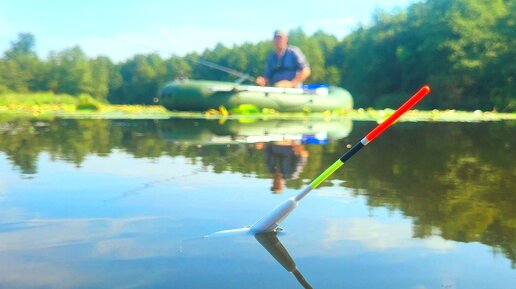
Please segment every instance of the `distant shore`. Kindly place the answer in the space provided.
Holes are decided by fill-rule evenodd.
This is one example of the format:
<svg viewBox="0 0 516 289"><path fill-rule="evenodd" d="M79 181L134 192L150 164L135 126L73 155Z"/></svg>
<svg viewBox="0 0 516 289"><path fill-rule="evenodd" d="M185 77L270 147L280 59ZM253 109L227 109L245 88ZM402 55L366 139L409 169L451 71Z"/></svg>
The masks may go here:
<svg viewBox="0 0 516 289"><path fill-rule="evenodd" d="M49 93L13 93L0 95L0 120L23 118L42 119L62 118L73 119L152 119L185 118L232 119L252 120L267 119L326 119L345 118L354 120L373 121L380 122L395 111L392 109L356 109L349 112L300 113L280 113L268 110L261 113L233 114L224 108L214 109L204 112L174 112L157 105L114 105L96 100L88 95L81 95L77 97L64 94ZM483 121L516 120L516 113L485 112L478 110L472 112L451 110L432 110L428 111L418 110L411 110L400 121L431 121L468 122Z"/></svg>
<svg viewBox="0 0 516 289"><path fill-rule="evenodd" d="M0 121L20 118L29 119L51 119L55 118L74 119L156 119L179 118L228 119L256 120L263 119L333 119L340 118L365 121L375 121L380 122L395 111L391 109L376 110L372 109L356 109L347 113L280 113L274 112L251 114L226 114L218 113L214 110L207 112L177 112L169 111L161 106L131 105L102 105L94 109L78 109L78 105L70 104L35 104L31 105L17 104L0 105ZM470 122L487 121L516 120L516 113L483 112L478 110L473 112L450 110L439 111L435 110L428 111L412 110L405 114L400 121L424 121L447 122Z"/></svg>

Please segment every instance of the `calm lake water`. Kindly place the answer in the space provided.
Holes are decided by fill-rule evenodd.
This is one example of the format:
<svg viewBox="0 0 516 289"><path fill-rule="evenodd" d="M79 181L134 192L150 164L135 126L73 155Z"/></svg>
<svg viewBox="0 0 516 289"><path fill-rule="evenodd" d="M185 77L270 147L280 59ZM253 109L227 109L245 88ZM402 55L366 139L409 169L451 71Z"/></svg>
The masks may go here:
<svg viewBox="0 0 516 289"><path fill-rule="evenodd" d="M171 119L167 120L21 120L0 122L0 288L304 288L401 288L424 289L481 288L514 289L516 282L516 122L448 123L398 123L356 155L319 188L306 197L282 225L284 231L277 235L198 238L217 231L250 225L287 198L293 196L375 126L375 122L329 121L256 121Z"/></svg>

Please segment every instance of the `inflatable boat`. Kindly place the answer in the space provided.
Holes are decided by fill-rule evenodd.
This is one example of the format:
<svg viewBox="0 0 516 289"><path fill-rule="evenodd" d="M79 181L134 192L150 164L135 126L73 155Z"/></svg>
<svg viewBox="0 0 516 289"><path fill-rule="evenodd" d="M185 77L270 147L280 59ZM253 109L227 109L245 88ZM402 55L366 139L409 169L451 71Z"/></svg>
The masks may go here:
<svg viewBox="0 0 516 289"><path fill-rule="evenodd" d="M269 109L279 112L307 112L346 111L353 109L353 100L351 94L345 89L333 86L323 85L306 85L302 88L291 88L265 87L224 82L199 80L182 80L168 83L161 89L159 97L155 98L154 102L161 105L172 111L206 111L210 109L218 109L222 106L226 109L234 112L243 109L261 112L265 109Z"/></svg>

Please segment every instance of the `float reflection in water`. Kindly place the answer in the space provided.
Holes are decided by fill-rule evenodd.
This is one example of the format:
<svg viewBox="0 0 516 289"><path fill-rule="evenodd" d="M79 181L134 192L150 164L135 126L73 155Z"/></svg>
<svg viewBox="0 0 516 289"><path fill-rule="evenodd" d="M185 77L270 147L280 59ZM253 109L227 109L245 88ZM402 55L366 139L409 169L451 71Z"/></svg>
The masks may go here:
<svg viewBox="0 0 516 289"><path fill-rule="evenodd" d="M299 271L294 261L286 249L278 238L276 232L269 232L265 233L255 234L256 239L286 270L294 275L300 284L306 289L312 289L312 286L307 282L303 276Z"/></svg>
<svg viewBox="0 0 516 289"><path fill-rule="evenodd" d="M265 248L274 259L289 272L293 274L301 285L306 289L312 289L312 287L306 280L297 267L295 262L277 236L278 232L277 231L269 232L255 233L252 227L248 226L243 228L219 231L205 236L202 238L220 238L240 236L254 236L257 241ZM198 239L199 238L195 238L191 240Z"/></svg>

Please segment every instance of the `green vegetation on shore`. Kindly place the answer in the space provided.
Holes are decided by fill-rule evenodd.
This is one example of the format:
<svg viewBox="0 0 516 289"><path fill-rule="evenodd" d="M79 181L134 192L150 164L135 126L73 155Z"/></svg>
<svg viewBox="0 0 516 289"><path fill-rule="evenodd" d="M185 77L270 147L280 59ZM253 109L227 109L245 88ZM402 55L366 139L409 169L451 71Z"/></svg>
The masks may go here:
<svg viewBox="0 0 516 289"><path fill-rule="evenodd" d="M12 93L0 94L0 119L5 118L29 118L51 118L55 117L68 118L161 118L168 117L170 113L164 108L160 106L142 105L113 105L106 102L99 101L88 95L82 94L76 97L66 94L56 94L50 93Z"/></svg>
<svg viewBox="0 0 516 289"><path fill-rule="evenodd" d="M307 36L300 28L289 32L290 42L304 51L313 71L308 83L328 83L348 89L354 97L356 107L393 108L423 84L431 84L433 96L422 102L420 107L428 110L437 109L474 110L507 112L516 111L516 29L516 2L499 0L428 0L410 5L406 10L389 13L381 11L376 13L371 24L361 26L341 40L322 31ZM81 48L77 46L62 51L52 52L44 59L40 59L34 50L36 43L35 36L30 33L20 33L18 38L0 59L0 93L50 91L56 94L67 94L77 97L82 94L87 94L97 101L115 104L149 104L166 82L180 77L215 80L234 81L232 76L194 63L190 60L203 59L256 76L262 74L266 56L273 46L270 40L227 47L220 44L201 53L191 53L183 57L172 55L165 58L160 54L137 55L121 63L113 63L107 56L88 58Z"/></svg>
<svg viewBox="0 0 516 289"><path fill-rule="evenodd" d="M64 94L58 95L51 93L10 93L0 95L0 119L25 118L69 118L84 119L89 118L112 119L120 118L159 119L175 117L180 118L238 119L243 120L276 119L316 119L349 118L354 120L381 121L393 113L394 109L385 109L379 110L371 109L358 109L346 113L338 112L310 113L280 113L270 110L253 113L240 114L236 113L228 114L225 109L202 112L171 112L161 106L151 105L115 105L98 101L87 95L76 97ZM478 110L471 112L451 110L411 110L403 117L403 121L483 121L516 120L516 113L485 112Z"/></svg>
<svg viewBox="0 0 516 289"><path fill-rule="evenodd" d="M6 106L15 104L18 105L25 105L29 106L36 105L47 105L52 104L69 105L78 104L78 98L67 94L57 94L50 92L41 92L39 93L6 93L0 95L0 106Z"/></svg>

